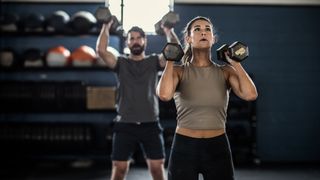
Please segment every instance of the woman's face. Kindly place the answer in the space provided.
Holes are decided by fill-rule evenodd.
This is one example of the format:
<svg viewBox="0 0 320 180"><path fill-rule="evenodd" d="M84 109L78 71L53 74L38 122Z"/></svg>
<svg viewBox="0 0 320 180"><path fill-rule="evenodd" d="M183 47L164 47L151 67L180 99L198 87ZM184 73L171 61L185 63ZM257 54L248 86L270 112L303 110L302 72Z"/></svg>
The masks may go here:
<svg viewBox="0 0 320 180"><path fill-rule="evenodd" d="M211 48L215 41L215 37L213 34L213 29L212 24L207 21L203 20L197 20L191 25L190 34L187 38L187 42L194 48L200 48L198 49L207 48Z"/></svg>

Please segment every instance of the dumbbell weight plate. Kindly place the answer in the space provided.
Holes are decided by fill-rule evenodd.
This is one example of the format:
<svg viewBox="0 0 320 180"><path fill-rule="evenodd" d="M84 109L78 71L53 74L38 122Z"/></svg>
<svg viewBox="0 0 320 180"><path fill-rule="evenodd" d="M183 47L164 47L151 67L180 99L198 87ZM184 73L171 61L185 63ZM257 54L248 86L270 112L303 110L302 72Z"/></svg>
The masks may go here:
<svg viewBox="0 0 320 180"><path fill-rule="evenodd" d="M249 51L248 46L241 42L237 41L235 42L229 46L229 51L231 59L233 59L239 62L243 61L245 59L249 56Z"/></svg>
<svg viewBox="0 0 320 180"><path fill-rule="evenodd" d="M161 26L162 22L161 20L159 21L154 25L156 34L161 35L165 35L165 33L162 28Z"/></svg>
<svg viewBox="0 0 320 180"><path fill-rule="evenodd" d="M122 26L116 16L112 15L111 20L112 18L113 22L110 28L110 33L111 33L123 36L124 35L124 31Z"/></svg>
<svg viewBox="0 0 320 180"><path fill-rule="evenodd" d="M182 47L179 44L175 43L167 43L163 49L162 51L163 55L164 56L166 60L171 61L180 61L184 54Z"/></svg>
<svg viewBox="0 0 320 180"><path fill-rule="evenodd" d="M160 21L159 21L154 25L156 34L161 35L165 35L165 34L161 26L162 24L165 27L169 28L173 28L180 20L179 14L176 13L172 11L170 11L164 15L161 19Z"/></svg>
<svg viewBox="0 0 320 180"><path fill-rule="evenodd" d="M108 7L100 7L96 10L95 15L95 16L98 22L107 23L112 19L112 15Z"/></svg>
<svg viewBox="0 0 320 180"><path fill-rule="evenodd" d="M178 14L172 11L169 12L163 16L161 20L164 26L169 28L173 28L180 20L180 18Z"/></svg>

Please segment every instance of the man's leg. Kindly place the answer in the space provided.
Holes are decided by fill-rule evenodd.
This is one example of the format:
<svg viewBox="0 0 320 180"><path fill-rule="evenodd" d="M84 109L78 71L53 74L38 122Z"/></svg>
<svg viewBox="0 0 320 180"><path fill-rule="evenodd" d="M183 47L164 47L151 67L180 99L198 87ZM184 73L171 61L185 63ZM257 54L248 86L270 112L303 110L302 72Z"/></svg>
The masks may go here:
<svg viewBox="0 0 320 180"><path fill-rule="evenodd" d="M112 169L111 180L124 180L129 170L130 161L112 161Z"/></svg>
<svg viewBox="0 0 320 180"><path fill-rule="evenodd" d="M153 178L153 180L163 180L165 179L165 175L164 164L165 160L163 159L159 159L155 160L147 159L147 164L150 172Z"/></svg>
<svg viewBox="0 0 320 180"><path fill-rule="evenodd" d="M118 132L120 131L113 133L113 143L111 156L112 162L112 169L111 180L121 180L125 179L127 174L129 170L130 163L130 159L136 148L137 142L138 144L136 137L131 134L129 134L125 132ZM131 127L129 126L128 125L127 129Z"/></svg>
<svg viewBox="0 0 320 180"><path fill-rule="evenodd" d="M164 142L161 125L156 122L157 123L150 124L145 126L143 130L140 134L141 146L144 152L147 164L150 172L153 178L153 180L163 180L165 179L164 166L165 159Z"/></svg>

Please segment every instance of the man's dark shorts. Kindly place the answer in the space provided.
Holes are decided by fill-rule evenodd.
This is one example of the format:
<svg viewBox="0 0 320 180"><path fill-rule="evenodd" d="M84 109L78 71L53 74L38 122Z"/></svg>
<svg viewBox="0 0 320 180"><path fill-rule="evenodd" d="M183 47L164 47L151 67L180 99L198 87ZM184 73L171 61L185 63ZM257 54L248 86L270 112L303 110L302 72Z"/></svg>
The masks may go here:
<svg viewBox="0 0 320 180"><path fill-rule="evenodd" d="M112 149L111 160L125 161L130 160L133 154L137 149L139 145L144 153L144 154L147 159L161 159L165 158L164 143L163 134L163 130L159 122L135 123L120 123L118 122L114 124L114 129Z"/></svg>

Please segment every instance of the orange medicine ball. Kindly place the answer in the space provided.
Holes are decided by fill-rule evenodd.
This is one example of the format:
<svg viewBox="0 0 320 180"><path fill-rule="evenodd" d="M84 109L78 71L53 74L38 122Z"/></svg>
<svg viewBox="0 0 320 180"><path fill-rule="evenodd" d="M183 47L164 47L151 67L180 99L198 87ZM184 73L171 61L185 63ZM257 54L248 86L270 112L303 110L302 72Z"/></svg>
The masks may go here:
<svg viewBox="0 0 320 180"><path fill-rule="evenodd" d="M49 50L46 57L47 65L50 66L66 66L68 63L70 56L70 51L66 48L65 47L60 45L61 46L54 47L50 49Z"/></svg>
<svg viewBox="0 0 320 180"><path fill-rule="evenodd" d="M95 61L97 57L94 49L88 46L84 45L82 45L71 53L71 57L72 63L74 66L92 66Z"/></svg>

